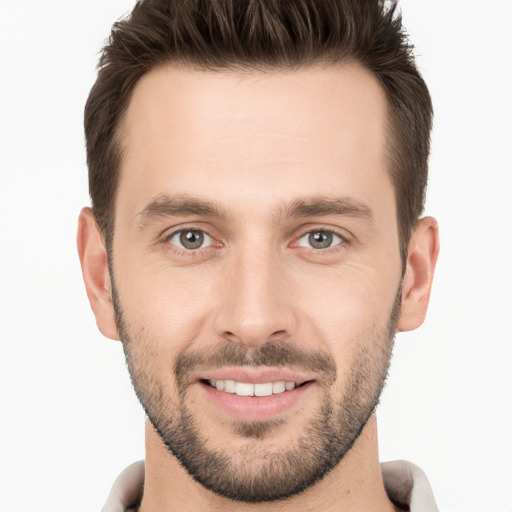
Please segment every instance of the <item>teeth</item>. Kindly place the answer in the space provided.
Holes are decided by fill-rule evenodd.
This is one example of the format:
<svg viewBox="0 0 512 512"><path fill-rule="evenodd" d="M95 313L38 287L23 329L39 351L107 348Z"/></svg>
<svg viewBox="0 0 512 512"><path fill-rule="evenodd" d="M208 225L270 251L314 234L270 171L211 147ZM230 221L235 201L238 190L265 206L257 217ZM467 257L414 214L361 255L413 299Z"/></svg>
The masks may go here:
<svg viewBox="0 0 512 512"><path fill-rule="evenodd" d="M240 396L254 396L254 386L253 384L237 382L236 384L235 393L236 394Z"/></svg>
<svg viewBox="0 0 512 512"><path fill-rule="evenodd" d="M285 391L286 387L286 382L284 381L280 381L272 383L272 392L275 394L281 393Z"/></svg>
<svg viewBox="0 0 512 512"><path fill-rule="evenodd" d="M230 393L235 393L236 391L236 385L235 381L231 380L225 380L224 383L224 391ZM212 386L216 387L219 381L216 381L216 385L212 384Z"/></svg>
<svg viewBox="0 0 512 512"><path fill-rule="evenodd" d="M255 384L254 387L254 395L257 396L268 396L272 395L273 391L273 387L272 383L266 383L262 384Z"/></svg>
<svg viewBox="0 0 512 512"><path fill-rule="evenodd" d="M240 396L256 396L260 397L283 393L283 392L293 390L296 386L295 382L280 381L254 384L248 383L238 382L231 380L209 380L210 385L220 391L239 395Z"/></svg>

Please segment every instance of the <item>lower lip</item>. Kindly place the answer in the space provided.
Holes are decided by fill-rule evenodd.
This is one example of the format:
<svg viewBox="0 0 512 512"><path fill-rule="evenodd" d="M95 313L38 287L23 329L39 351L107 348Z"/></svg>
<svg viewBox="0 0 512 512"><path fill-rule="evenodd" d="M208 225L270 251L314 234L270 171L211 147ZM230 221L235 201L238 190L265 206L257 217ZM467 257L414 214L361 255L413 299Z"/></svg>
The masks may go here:
<svg viewBox="0 0 512 512"><path fill-rule="evenodd" d="M240 396L222 391L216 389L203 382L198 383L207 395L208 399L220 409L235 419L245 421L259 421L271 419L291 409L310 391L313 386L314 382L310 381L292 390L281 393L263 397L254 397Z"/></svg>

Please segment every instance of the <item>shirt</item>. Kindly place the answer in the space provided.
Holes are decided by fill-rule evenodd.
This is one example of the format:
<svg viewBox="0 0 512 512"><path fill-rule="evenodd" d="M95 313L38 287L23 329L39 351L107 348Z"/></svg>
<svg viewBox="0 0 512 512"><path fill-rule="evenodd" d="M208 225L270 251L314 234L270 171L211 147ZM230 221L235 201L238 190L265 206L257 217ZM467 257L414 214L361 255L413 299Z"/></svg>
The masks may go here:
<svg viewBox="0 0 512 512"><path fill-rule="evenodd" d="M396 505L406 509L409 507L410 512L438 512L431 487L424 473L418 466L406 461L391 461L381 463L381 470L386 491L389 497ZM101 512L128 512L138 505L142 497L144 478L144 461L139 461L126 468L115 481L106 503Z"/></svg>

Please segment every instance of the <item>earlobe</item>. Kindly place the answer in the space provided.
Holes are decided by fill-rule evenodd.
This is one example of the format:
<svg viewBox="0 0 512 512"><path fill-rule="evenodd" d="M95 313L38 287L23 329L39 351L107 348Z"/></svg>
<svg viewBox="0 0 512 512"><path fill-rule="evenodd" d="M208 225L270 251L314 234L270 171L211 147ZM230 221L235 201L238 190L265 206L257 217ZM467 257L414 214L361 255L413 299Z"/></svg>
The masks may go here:
<svg viewBox="0 0 512 512"><path fill-rule="evenodd" d="M79 216L78 222L77 245L83 276L88 298L96 319L98 327L104 336L116 340L120 339L116 325L111 295L111 283L108 266L107 252L102 234L97 224L91 208L83 208Z"/></svg>
<svg viewBox="0 0 512 512"><path fill-rule="evenodd" d="M402 306L398 326L398 331L409 331L417 328L423 323L427 311L436 263L439 251L439 237L437 221L431 217L426 217L420 220L411 237L409 246L407 264L402 287Z"/></svg>

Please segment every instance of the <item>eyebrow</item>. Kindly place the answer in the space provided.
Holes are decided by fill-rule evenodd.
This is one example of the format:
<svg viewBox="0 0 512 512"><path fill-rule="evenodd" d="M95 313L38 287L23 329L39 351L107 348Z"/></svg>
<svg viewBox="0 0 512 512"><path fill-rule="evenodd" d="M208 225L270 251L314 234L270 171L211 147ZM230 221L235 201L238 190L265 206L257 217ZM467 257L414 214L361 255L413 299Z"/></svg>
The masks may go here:
<svg viewBox="0 0 512 512"><path fill-rule="evenodd" d="M192 216L197 215L202 217L217 218L223 219L228 217L227 213L212 203L201 199L187 196L169 196L164 194L157 197L145 206L142 211L138 213L139 222L143 227L162 218L176 216Z"/></svg>
<svg viewBox="0 0 512 512"><path fill-rule="evenodd" d="M353 198L321 197L309 197L294 200L283 208L279 208L274 218L276 223L283 219L311 217L328 215L352 217L370 221L374 220L373 212L366 204ZM209 218L225 219L234 216L211 202L191 196L171 196L164 194L158 196L147 204L137 215L140 225L144 227L163 218L181 216L197 216Z"/></svg>
<svg viewBox="0 0 512 512"><path fill-rule="evenodd" d="M298 199L291 202L286 208L282 215L284 218L299 218L313 216L331 215L338 216L346 216L358 218L365 220L374 221L374 216L372 210L364 203L358 200L352 198L320 197L311 197L313 198Z"/></svg>

